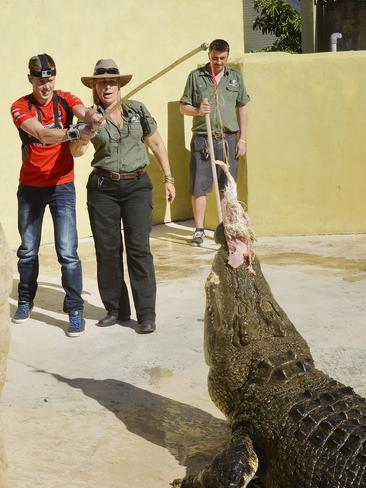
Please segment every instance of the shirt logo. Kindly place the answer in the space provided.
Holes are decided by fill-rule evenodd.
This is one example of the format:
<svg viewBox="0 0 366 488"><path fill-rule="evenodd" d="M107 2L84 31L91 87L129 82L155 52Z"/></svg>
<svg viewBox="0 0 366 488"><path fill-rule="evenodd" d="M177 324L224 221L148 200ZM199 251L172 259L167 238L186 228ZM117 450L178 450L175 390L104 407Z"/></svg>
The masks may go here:
<svg viewBox="0 0 366 488"><path fill-rule="evenodd" d="M233 80L229 80L229 85L234 87L238 86L238 83L236 79L231 79Z"/></svg>

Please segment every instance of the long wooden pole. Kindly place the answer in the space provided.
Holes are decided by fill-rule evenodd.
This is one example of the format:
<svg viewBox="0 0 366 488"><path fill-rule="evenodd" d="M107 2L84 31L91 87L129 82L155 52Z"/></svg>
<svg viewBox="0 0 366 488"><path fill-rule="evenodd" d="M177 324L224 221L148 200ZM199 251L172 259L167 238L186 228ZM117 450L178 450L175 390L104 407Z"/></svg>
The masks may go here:
<svg viewBox="0 0 366 488"><path fill-rule="evenodd" d="M214 152L213 140L211 126L210 115L209 113L205 115L205 119L207 134L209 153L213 178L213 183L216 200L217 210L219 222L220 224L222 221L222 215L220 195L217 176L216 165L216 160ZM208 98L204 98L202 102L206 103L208 102Z"/></svg>
<svg viewBox="0 0 366 488"><path fill-rule="evenodd" d="M208 50L208 43L203 43L198 47L183 56L150 78L146 80L130 92L108 109L100 120L101 122L107 119L110 115L113 112L117 109L130 98L139 91L149 84L150 84L171 70L175 67L202 50Z"/></svg>

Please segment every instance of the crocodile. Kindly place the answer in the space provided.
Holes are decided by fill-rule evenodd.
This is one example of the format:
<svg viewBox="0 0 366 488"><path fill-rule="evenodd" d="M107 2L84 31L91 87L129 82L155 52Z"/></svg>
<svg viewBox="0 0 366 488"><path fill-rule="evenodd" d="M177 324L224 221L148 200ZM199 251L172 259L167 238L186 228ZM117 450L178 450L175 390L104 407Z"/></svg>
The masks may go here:
<svg viewBox="0 0 366 488"><path fill-rule="evenodd" d="M231 429L231 437L226 447L198 474L173 482L173 486L184 488L313 488L366 488L366 400L354 392L352 388L342 384L315 367L314 361L307 343L276 301L262 272L258 257L245 258L240 265L230 266L230 247L224 221L215 230L215 240L220 246L214 257L211 271L205 284L206 300L204 335L205 359L209 367L208 388L211 399L225 416Z"/></svg>

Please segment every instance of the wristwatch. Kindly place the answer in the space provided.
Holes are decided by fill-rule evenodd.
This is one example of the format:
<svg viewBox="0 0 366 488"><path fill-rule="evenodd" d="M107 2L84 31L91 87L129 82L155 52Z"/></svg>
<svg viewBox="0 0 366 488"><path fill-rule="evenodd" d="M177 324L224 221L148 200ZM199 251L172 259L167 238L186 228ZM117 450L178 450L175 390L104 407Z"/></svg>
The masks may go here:
<svg viewBox="0 0 366 488"><path fill-rule="evenodd" d="M68 141L71 141L80 139L80 132L76 125L71 125L66 132Z"/></svg>

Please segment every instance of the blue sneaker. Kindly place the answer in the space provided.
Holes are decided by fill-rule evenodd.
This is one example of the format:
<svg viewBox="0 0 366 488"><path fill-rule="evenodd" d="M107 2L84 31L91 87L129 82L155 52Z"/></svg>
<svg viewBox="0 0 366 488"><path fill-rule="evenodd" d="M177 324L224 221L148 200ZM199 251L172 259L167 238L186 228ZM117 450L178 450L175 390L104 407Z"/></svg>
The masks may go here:
<svg viewBox="0 0 366 488"><path fill-rule="evenodd" d="M18 306L16 311L12 320L13 323L18 323L16 324L22 323L28 320L30 317L31 310L33 309L33 302L18 302Z"/></svg>
<svg viewBox="0 0 366 488"><path fill-rule="evenodd" d="M67 336L72 337L77 337L81 335L85 332L85 321L83 317L83 311L79 310L80 311L73 311L69 312L69 326L67 332L66 331Z"/></svg>

